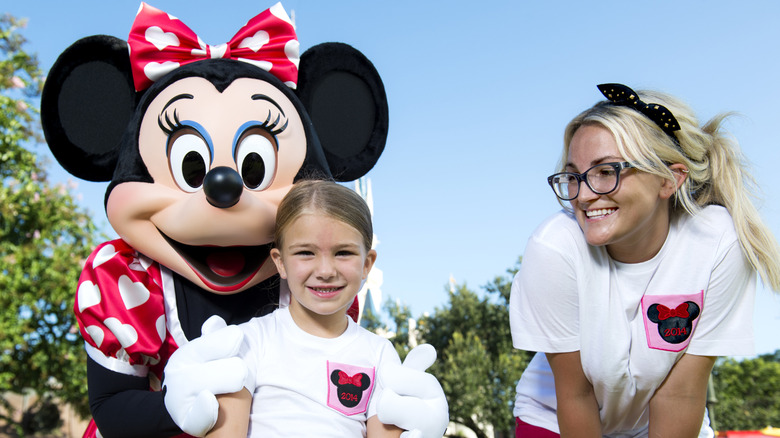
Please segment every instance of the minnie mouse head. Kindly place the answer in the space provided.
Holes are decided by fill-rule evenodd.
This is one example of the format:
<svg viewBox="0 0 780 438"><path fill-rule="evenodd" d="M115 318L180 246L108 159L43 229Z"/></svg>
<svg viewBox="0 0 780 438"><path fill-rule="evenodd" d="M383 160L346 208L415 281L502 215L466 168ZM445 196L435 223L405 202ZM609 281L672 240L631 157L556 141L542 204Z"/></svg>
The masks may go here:
<svg viewBox="0 0 780 438"><path fill-rule="evenodd" d="M42 97L42 122L47 142L60 164L73 175L91 181L110 181L105 198L108 219L117 234L136 250L208 291L225 295L242 291L276 274L274 265L268 261L277 205L296 179L311 177L350 181L364 175L377 162L386 140L388 115L385 92L377 71L360 52L342 43L326 43L310 48L298 59L294 28L280 4L250 20L226 46L207 46L176 18L142 3L130 39L130 56L125 41L102 35L84 38L66 50L51 69Z"/></svg>
<svg viewBox="0 0 780 438"><path fill-rule="evenodd" d="M339 402L345 407L350 408L357 406L361 401L364 390L371 386L371 378L365 373L360 372L352 376L343 371L336 369L330 374L331 381L336 387Z"/></svg>
<svg viewBox="0 0 780 438"><path fill-rule="evenodd" d="M667 342L673 344L678 344L683 342L691 336L693 321L700 315L700 307L694 301L687 301L674 308L669 308L661 304L653 304L648 308L647 315L649 320L657 324L659 335Z"/></svg>

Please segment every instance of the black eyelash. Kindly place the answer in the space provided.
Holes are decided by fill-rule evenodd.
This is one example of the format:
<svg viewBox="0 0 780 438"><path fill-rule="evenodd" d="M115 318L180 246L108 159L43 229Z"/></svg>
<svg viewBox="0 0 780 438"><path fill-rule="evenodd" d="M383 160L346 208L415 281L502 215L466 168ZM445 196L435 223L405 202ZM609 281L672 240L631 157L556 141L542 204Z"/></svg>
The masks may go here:
<svg viewBox="0 0 780 438"><path fill-rule="evenodd" d="M164 133L165 132L169 136L174 132L184 127L179 120L178 113L174 109L173 116L173 122L169 117L168 113L161 114L158 118L158 125ZM163 115L164 117L164 123L163 120Z"/></svg>
<svg viewBox="0 0 780 438"><path fill-rule="evenodd" d="M176 110L173 111L173 120L171 120L167 112L158 116L158 125L164 133L170 136L174 132L184 127L181 123L178 114ZM270 134L275 136L283 132L287 128L289 121L285 120L285 124L277 129L279 123L282 115L278 115L276 119L272 122L271 121L272 114L270 109L267 118L260 126L262 128L267 130Z"/></svg>
<svg viewBox="0 0 780 438"><path fill-rule="evenodd" d="M279 134L287 128L289 120L285 120L285 124L277 129L279 123L282 115L278 115L276 119L272 123L271 120L272 114L269 109L267 119L259 126L267 130L270 134L275 136Z"/></svg>

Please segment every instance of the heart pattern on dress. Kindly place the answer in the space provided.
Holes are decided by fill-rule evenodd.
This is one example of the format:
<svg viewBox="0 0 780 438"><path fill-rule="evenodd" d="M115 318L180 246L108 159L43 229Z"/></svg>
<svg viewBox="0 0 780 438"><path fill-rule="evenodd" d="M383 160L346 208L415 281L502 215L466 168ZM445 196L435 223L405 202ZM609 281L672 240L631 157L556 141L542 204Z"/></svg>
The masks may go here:
<svg viewBox="0 0 780 438"><path fill-rule="evenodd" d="M86 332L92 339L95 343L96 347L100 348L104 339L104 332L99 326L91 325L85 328Z"/></svg>
<svg viewBox="0 0 780 438"><path fill-rule="evenodd" d="M129 324L124 324L116 318L111 317L104 320L104 324L114 335L122 346L125 349L137 342L138 338L137 331Z"/></svg>
<svg viewBox="0 0 780 438"><path fill-rule="evenodd" d="M140 282L133 282L131 278L126 275L122 275L118 281L118 288L123 302L127 310L129 310L139 306L147 302L150 296L150 291Z"/></svg>
<svg viewBox="0 0 780 438"><path fill-rule="evenodd" d="M83 312L87 308L99 304L101 301L101 293L99 287L90 281L84 281L79 285L77 293L77 298L79 313Z"/></svg>
<svg viewBox="0 0 780 438"><path fill-rule="evenodd" d="M163 313L156 321L156 326L157 332L160 338L160 340L164 342L166 335L166 319L164 314Z"/></svg>
<svg viewBox="0 0 780 438"><path fill-rule="evenodd" d="M117 252L114 246L110 244L107 244L100 248L97 253L93 259L92 264L93 270L115 256Z"/></svg>

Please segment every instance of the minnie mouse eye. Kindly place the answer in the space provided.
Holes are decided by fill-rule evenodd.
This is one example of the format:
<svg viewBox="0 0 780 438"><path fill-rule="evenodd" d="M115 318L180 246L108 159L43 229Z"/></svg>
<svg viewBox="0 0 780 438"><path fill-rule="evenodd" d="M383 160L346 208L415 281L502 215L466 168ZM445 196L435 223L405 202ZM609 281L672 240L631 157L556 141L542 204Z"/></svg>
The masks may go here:
<svg viewBox="0 0 780 438"><path fill-rule="evenodd" d="M271 183L275 175L277 156L275 143L272 142L267 136L262 134L263 130L259 130L254 133L249 133L241 138L236 153L236 161L239 172L246 187L251 190L262 190L268 187Z"/></svg>
<svg viewBox="0 0 780 438"><path fill-rule="evenodd" d="M183 190L191 193L199 190L202 185L207 171L210 158L209 148L203 138L198 135L191 133L184 133L180 135L175 134L170 143L169 164L173 177L177 185Z"/></svg>

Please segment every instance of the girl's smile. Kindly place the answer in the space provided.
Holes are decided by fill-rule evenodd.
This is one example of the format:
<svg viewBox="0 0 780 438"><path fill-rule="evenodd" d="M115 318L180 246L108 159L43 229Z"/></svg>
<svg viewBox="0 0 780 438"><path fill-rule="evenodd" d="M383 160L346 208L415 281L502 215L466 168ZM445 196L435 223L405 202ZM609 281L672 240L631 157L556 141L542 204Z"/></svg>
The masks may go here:
<svg viewBox="0 0 780 438"><path fill-rule="evenodd" d="M332 287L328 288L324 287L318 287L308 286L307 289L316 295L322 298L330 298L336 295L344 289L344 287Z"/></svg>

